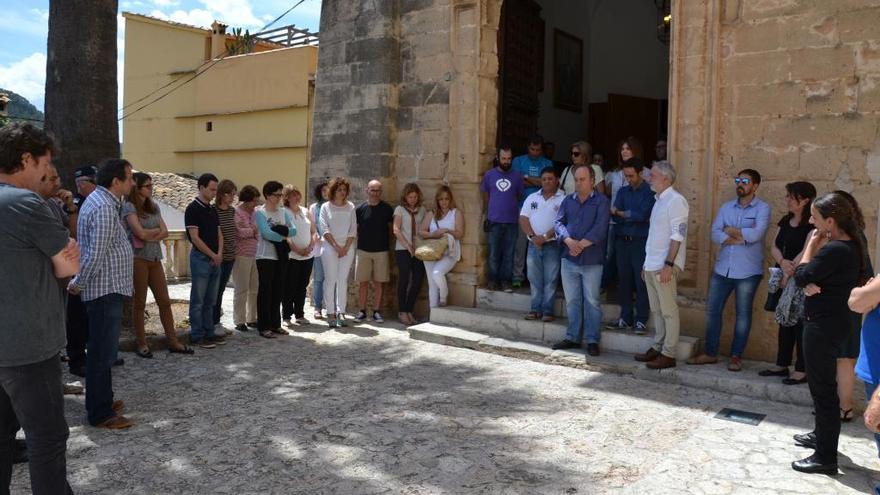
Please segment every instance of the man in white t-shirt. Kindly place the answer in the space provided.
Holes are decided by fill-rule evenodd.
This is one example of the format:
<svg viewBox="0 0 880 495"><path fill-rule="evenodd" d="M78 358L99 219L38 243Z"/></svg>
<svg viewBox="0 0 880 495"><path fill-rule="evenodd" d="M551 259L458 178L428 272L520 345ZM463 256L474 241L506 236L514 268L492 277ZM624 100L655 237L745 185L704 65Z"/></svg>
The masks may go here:
<svg viewBox="0 0 880 495"><path fill-rule="evenodd" d="M646 283L650 307L655 327L655 343L645 354L636 354L635 359L646 364L649 369L661 369L674 367L680 329L679 309L677 303L677 281L685 265L685 260L689 207L685 198L672 187L676 178L676 171L668 161L656 162L651 171L651 188L656 194L656 200L650 218L650 225L645 249L646 253L642 276Z"/></svg>
<svg viewBox="0 0 880 495"><path fill-rule="evenodd" d="M528 320L541 319L546 322L553 321L553 310L557 285L560 271L560 248L555 236L555 220L565 195L559 188L559 181L552 165L541 170L541 189L529 195L524 201L519 218L520 225L528 240L527 267L530 282L531 300L530 312L524 317Z"/></svg>

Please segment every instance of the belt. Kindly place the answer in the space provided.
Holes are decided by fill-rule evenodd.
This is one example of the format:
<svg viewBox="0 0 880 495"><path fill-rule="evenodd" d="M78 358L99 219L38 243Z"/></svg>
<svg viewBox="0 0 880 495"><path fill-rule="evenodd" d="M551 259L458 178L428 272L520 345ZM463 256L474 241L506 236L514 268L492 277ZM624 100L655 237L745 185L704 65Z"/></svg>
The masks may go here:
<svg viewBox="0 0 880 495"><path fill-rule="evenodd" d="M618 235L616 238L623 241L627 242L645 240L648 238L646 236L642 237L643 236L637 236Z"/></svg>

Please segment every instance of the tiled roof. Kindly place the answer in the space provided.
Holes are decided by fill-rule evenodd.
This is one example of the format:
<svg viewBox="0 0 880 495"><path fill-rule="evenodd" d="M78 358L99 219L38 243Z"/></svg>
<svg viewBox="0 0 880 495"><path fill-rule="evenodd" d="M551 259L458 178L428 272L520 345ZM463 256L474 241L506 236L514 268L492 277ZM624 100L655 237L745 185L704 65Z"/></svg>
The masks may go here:
<svg viewBox="0 0 880 495"><path fill-rule="evenodd" d="M153 194L156 199L182 212L183 212L198 194L197 178L183 174L152 172L148 172L152 178L153 184Z"/></svg>

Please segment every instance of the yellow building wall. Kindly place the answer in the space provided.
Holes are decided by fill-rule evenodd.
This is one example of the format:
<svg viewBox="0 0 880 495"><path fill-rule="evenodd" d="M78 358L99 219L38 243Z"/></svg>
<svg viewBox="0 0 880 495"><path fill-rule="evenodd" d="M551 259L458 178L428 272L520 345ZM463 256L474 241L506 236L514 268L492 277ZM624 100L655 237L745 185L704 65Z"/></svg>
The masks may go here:
<svg viewBox="0 0 880 495"><path fill-rule="evenodd" d="M211 68L165 98L125 118L123 122L123 156L137 168L148 171L199 174L210 171L219 177L232 179L237 185L252 184L259 188L269 179L305 187L307 178L312 105L311 81L316 70L317 47L286 48L226 58L218 62L207 60L210 52L210 31L177 25L135 14L123 14L126 19L123 113L130 113L188 79L211 63ZM158 89L159 91L141 101L136 101Z"/></svg>

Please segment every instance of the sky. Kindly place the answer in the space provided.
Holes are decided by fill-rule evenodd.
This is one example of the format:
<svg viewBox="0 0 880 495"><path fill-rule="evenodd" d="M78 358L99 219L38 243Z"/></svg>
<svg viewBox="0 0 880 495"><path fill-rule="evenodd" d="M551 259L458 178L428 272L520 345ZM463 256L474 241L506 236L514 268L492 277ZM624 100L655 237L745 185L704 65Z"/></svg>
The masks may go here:
<svg viewBox="0 0 880 495"><path fill-rule="evenodd" d="M0 88L8 89L24 96L40 110L44 110L44 93L46 69L46 51L49 10L49 0L0 0L0 55ZM229 25L229 31L236 26L256 32L298 2L298 0L119 0L120 14L126 11L208 28L215 18ZM321 0L306 0L272 27L278 27L292 24L318 32ZM125 21L119 14L117 25L119 96L120 106L122 101Z"/></svg>

